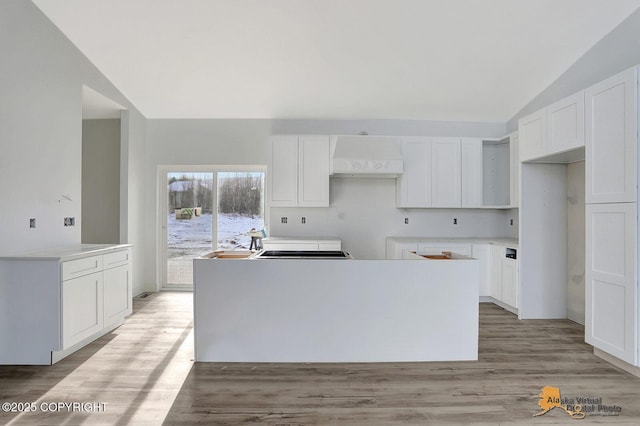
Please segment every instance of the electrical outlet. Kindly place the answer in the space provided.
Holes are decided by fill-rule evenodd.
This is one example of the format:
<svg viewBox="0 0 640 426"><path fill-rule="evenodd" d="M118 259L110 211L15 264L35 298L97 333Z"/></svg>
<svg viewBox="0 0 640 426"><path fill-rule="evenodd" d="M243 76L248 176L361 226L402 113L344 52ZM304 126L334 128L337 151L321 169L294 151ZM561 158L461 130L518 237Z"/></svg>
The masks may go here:
<svg viewBox="0 0 640 426"><path fill-rule="evenodd" d="M513 226L514 224L514 220L512 219L510 219L510 225Z"/></svg>
<svg viewBox="0 0 640 426"><path fill-rule="evenodd" d="M64 220L64 226L75 226L75 217L65 217Z"/></svg>
<svg viewBox="0 0 640 426"><path fill-rule="evenodd" d="M453 218L453 224L456 225L458 224L458 220L457 218Z"/></svg>
<svg viewBox="0 0 640 426"><path fill-rule="evenodd" d="M301 223L304 224L306 223L306 217L301 217Z"/></svg>
<svg viewBox="0 0 640 426"><path fill-rule="evenodd" d="M36 219L34 218L30 218L29 221L29 227L32 228L36 228Z"/></svg>
<svg viewBox="0 0 640 426"><path fill-rule="evenodd" d="M409 224L409 219L407 216L405 219L404 217L404 222L405 224Z"/></svg>
<svg viewBox="0 0 640 426"><path fill-rule="evenodd" d="M282 224L286 224L288 219L286 218L288 217L281 217L281 222Z"/></svg>

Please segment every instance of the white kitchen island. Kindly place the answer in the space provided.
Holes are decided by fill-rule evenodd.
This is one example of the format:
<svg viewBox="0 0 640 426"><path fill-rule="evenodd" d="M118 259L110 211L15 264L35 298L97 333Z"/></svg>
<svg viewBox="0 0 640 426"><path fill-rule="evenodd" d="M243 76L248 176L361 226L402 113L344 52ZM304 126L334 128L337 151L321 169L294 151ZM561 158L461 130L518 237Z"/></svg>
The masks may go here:
<svg viewBox="0 0 640 426"><path fill-rule="evenodd" d="M477 360L478 348L478 260L468 258L452 260L360 260L326 259L194 259L194 312L195 360L202 362L387 362Z"/></svg>

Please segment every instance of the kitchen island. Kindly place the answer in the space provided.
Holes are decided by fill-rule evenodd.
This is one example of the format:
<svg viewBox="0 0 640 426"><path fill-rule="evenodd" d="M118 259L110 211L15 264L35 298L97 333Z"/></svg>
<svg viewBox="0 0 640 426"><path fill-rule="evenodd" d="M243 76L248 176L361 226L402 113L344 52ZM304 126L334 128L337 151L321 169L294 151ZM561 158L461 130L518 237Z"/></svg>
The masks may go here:
<svg viewBox="0 0 640 426"><path fill-rule="evenodd" d="M387 362L477 360L478 340L478 260L463 257L459 259L435 260L421 258L417 260L280 259L219 259L203 258L194 260L194 315L195 359L201 362Z"/></svg>

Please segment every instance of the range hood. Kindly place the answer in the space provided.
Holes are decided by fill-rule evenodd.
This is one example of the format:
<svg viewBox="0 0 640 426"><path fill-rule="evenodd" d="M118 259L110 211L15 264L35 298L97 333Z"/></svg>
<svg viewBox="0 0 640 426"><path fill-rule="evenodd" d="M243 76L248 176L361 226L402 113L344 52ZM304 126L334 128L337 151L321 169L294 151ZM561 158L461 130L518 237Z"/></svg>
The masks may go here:
<svg viewBox="0 0 640 426"><path fill-rule="evenodd" d="M344 136L331 136L331 162L330 175L336 177L362 177L385 178L395 178L403 172L402 143L399 137L360 135L348 135Z"/></svg>

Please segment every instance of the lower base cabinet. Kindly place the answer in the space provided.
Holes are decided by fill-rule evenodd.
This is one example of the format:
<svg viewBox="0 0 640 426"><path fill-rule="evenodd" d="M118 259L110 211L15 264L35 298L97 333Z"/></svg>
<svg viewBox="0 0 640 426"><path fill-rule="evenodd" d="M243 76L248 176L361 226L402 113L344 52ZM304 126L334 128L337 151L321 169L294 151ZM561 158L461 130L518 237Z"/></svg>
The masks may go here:
<svg viewBox="0 0 640 426"><path fill-rule="evenodd" d="M79 342L102 330L103 326L103 274L99 272L68 280L62 283L62 348L67 349Z"/></svg>
<svg viewBox="0 0 640 426"><path fill-rule="evenodd" d="M23 365L51 365L122 324L127 316L132 313L132 281L131 250L126 246L110 246L94 249L91 244L90 249L83 251L83 247L79 247L77 252L64 251L62 256L53 251L49 253L0 258L0 300L12 301L0 308L0 315L12 321L0 321L0 364Z"/></svg>
<svg viewBox="0 0 640 426"><path fill-rule="evenodd" d="M517 282L518 284L518 269L517 260L507 258L503 258L501 264L502 274L501 278L502 296L502 302L517 309L518 305Z"/></svg>
<svg viewBox="0 0 640 426"><path fill-rule="evenodd" d="M132 311L132 291L131 270L130 265L125 265L105 270L103 273L104 280L103 287L103 310L104 326L120 321L123 317L129 315Z"/></svg>

